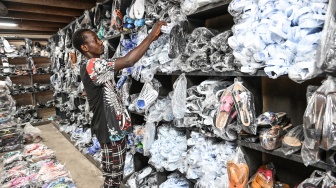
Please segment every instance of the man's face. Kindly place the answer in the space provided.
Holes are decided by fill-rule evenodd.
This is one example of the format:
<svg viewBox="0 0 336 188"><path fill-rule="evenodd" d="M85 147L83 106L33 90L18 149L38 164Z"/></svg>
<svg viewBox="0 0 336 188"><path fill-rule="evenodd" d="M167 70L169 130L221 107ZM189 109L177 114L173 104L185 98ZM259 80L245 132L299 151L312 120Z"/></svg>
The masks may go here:
<svg viewBox="0 0 336 188"><path fill-rule="evenodd" d="M90 31L88 31L84 33L85 39L85 41L83 45L82 46L82 50L85 52L94 56L99 56L103 54L104 52L104 48L103 43L94 32Z"/></svg>

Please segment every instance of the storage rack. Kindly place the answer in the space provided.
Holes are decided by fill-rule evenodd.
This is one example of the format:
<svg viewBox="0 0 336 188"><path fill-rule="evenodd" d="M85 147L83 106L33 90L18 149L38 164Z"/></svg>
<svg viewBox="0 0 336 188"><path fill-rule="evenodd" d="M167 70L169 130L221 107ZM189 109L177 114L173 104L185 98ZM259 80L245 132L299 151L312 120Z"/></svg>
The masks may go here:
<svg viewBox="0 0 336 188"><path fill-rule="evenodd" d="M55 114L55 108L53 107L41 108L37 107L37 103L41 103L44 104L48 101L53 99L53 93L52 89L44 91L36 91L35 89L31 92L20 94L12 95L16 102L16 106L19 107L27 105L32 105L36 106L34 110L38 113L38 118L42 118L47 122L45 119ZM12 80L13 84L21 84L25 86L31 86L33 87L35 83L44 84L50 84L50 77L53 73L41 74L35 74L29 73L25 75L9 75L10 79ZM7 57L9 65L20 66L20 65L27 66L28 64L27 58L31 58L34 62L35 67L47 68L52 63L48 57L36 56L20 56L18 57ZM7 40L12 44L17 45L15 46L24 44L24 38L18 37L6 37L6 41ZM48 40L39 38L30 39L34 42L39 42L44 43ZM5 80L7 76L1 76L0 80ZM3 67L0 57L1 67Z"/></svg>
<svg viewBox="0 0 336 188"><path fill-rule="evenodd" d="M206 73L199 71L185 73L188 80L188 87L197 84L209 78L217 78L231 80L236 77L240 77L246 87L253 93L255 101L256 115L266 111L280 112L284 111L290 116L294 125L298 125L302 124L303 114L307 106L306 97L306 90L308 85L321 85L321 81L325 78L327 74L322 74L318 77L307 81L301 84L298 84L288 78L288 76L282 76L275 80L268 78L264 71L260 70L255 74L251 75L234 71L221 73L217 72L212 72ZM273 162L276 168L277 174L277 179L288 184L292 187L297 183L309 177L312 172L317 169L327 171L336 172L336 168L329 159L335 150L326 151L322 151L321 161L307 167L303 163L300 153L296 153L292 155L286 156L281 152L277 150L271 151L264 150L259 143L248 143L239 139L236 143L242 148L250 170L250 177L254 174L261 164L265 164L269 162ZM191 28L204 26L221 31L230 30L234 23L232 17L228 14L227 10L230 0L224 0L219 2L202 7L192 14L187 16ZM182 73L181 71L176 71L170 74L162 73L157 73L154 77L161 82L163 86L160 90L160 95L165 96L172 90L172 86L178 75ZM133 32L128 31L105 39L113 46L118 46L119 40L121 35L126 35ZM143 115L138 113L132 112L132 118L133 124L140 124L144 122ZM130 94L139 93L143 84L133 80L133 83ZM66 102L66 92L57 96L63 98L62 102ZM200 131L196 128L185 128L186 132L195 131ZM141 160L144 164L148 158L141 155ZM107 1L104 3L107 7L111 5L111 1ZM189 180L194 184L196 180Z"/></svg>

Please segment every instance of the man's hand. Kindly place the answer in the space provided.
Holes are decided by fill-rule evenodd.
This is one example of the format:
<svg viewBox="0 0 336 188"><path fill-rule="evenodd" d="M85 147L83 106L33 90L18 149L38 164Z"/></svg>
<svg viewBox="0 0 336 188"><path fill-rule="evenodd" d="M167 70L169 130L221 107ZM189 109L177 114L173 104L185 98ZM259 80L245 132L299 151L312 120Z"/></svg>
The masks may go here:
<svg viewBox="0 0 336 188"><path fill-rule="evenodd" d="M164 21L158 21L160 22L156 22L153 27L152 30L149 35L151 35L153 40L153 41L157 40L161 33L161 28L163 25L167 25L168 24Z"/></svg>

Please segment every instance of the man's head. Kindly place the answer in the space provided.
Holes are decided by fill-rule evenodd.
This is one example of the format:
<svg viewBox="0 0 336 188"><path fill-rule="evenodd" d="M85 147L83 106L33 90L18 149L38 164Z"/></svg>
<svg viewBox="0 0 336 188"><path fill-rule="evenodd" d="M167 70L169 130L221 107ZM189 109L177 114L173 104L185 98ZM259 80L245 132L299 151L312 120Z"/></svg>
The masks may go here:
<svg viewBox="0 0 336 188"><path fill-rule="evenodd" d="M104 53L104 48L103 43L94 32L89 29L79 29L73 34L72 39L73 46L84 55L88 58L96 58L100 57L100 55Z"/></svg>

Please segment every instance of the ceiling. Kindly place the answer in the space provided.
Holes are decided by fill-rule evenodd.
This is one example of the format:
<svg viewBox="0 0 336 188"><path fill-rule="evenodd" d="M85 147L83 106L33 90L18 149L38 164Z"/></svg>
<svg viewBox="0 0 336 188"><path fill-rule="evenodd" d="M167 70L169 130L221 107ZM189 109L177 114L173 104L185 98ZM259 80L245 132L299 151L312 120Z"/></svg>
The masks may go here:
<svg viewBox="0 0 336 188"><path fill-rule="evenodd" d="M13 37L44 38L48 38L52 35L56 33L61 28L67 26L70 22L74 20L83 14L84 10L87 10L93 8L97 2L103 2L103 0L0 0L6 6L8 10L8 14L4 16L0 16L0 22L5 22L16 23L19 25L16 27L8 27L0 26L0 36L9 37Z"/></svg>

